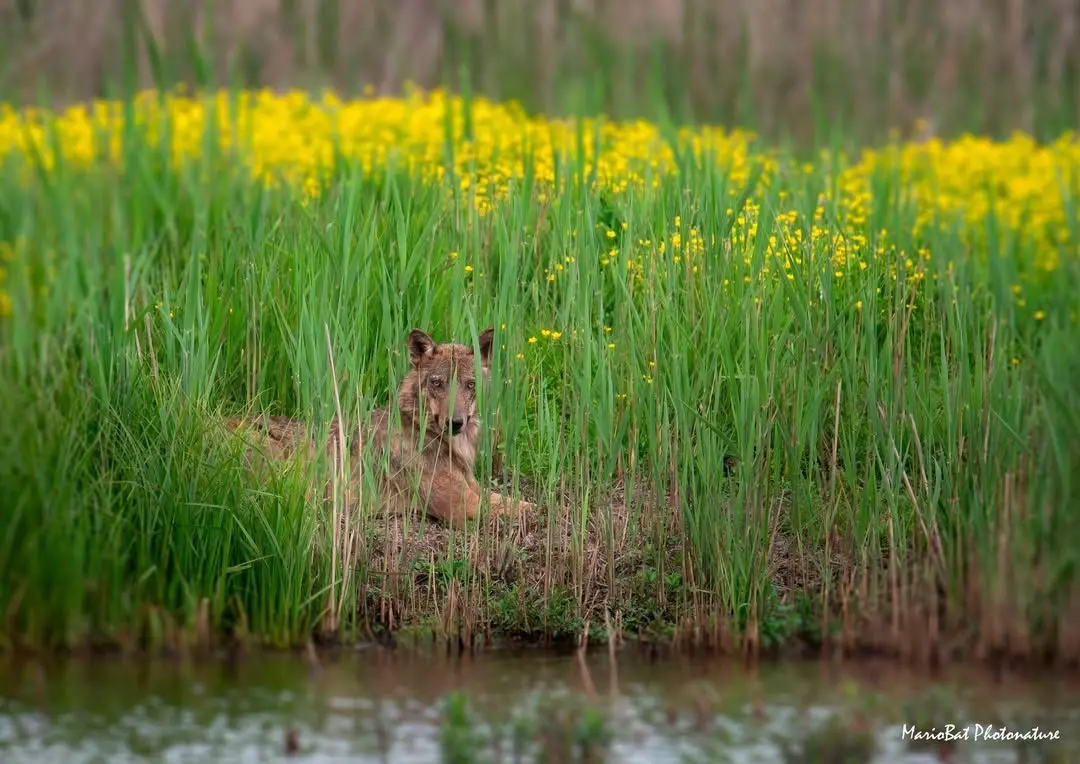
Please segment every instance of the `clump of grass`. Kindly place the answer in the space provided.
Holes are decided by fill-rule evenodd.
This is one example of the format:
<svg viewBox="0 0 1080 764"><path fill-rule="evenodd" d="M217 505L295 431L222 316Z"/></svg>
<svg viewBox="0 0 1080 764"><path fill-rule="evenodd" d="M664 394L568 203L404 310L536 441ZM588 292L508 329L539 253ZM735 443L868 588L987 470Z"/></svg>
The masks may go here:
<svg viewBox="0 0 1080 764"><path fill-rule="evenodd" d="M904 704L904 723L920 731L935 730L944 719L956 718L959 702L952 692L942 687L934 687L913 702ZM907 748L911 751L936 754L940 760L949 760L955 752L957 744L954 740L930 740L913 738L907 742Z"/></svg>
<svg viewBox="0 0 1080 764"><path fill-rule="evenodd" d="M469 717L466 697L456 692L444 700L444 715L440 730L440 748L441 760L447 764L469 764L478 760L478 750L482 744L482 738L475 729L472 721Z"/></svg>
<svg viewBox="0 0 1080 764"><path fill-rule="evenodd" d="M440 730L440 754L443 762L473 763L488 761L531 761L537 764L555 764L561 762L573 762L577 764L601 764L606 761L613 736L604 711L578 697L554 699L546 698L537 709L517 715L510 725L480 725L470 712L468 702L462 693L456 691L444 698L444 714Z"/></svg>
<svg viewBox="0 0 1080 764"><path fill-rule="evenodd" d="M877 742L872 729L856 716L854 721L846 721L834 714L823 724L814 727L797 740L785 742L782 748L783 761L787 764L867 764L873 760L877 747Z"/></svg>
<svg viewBox="0 0 1080 764"><path fill-rule="evenodd" d="M1078 372L1073 342L1078 263L1061 255L1078 230L1072 186L1025 202L1041 216L1032 233L1002 211L998 195L1020 199L1022 188L970 185L986 215L921 206L935 181L963 187L932 154L885 153L858 165L836 155L806 168L783 155L721 138L695 153L685 136L661 130L639 146L631 127L611 147L600 123L560 124L558 152L520 151L508 165L482 158L512 126L491 103L408 101L444 143L438 159L417 148L412 169L391 150L378 162L317 143L275 161L270 140L243 149L222 137L249 101L226 93L178 115L163 107L162 131L206 120L179 157L132 122L117 122L114 162L60 152L7 156L0 171L0 238L20 254L4 266L13 309L0 328L0 495L0 609L3 642L28 646L185 644L240 633L274 644L304 644L315 630L337 640L409 626L468 644L500 636L648 636L759 654L796 640L846 651L874 650L928 663L962 656L1076 660L1075 514L1059 511L1076 498ZM390 399L405 365L404 338L413 326L467 342L490 324L498 338L484 417L500 427L503 470L491 470L492 442L485 442L481 481L521 487L542 509L533 517L451 533L414 519L385 521L372 513L370 489L354 513L307 497L305 475L256 480L217 423L224 415L260 410L306 418L319 433L340 410L351 422ZM1032 167L1074 166L1066 149L1039 155L1023 141L993 157L1038 156ZM473 107L474 142L459 134L455 109ZM68 135L45 120L40 145L59 149ZM304 103L295 122L315 129L328 119ZM728 146L730 162L708 153L709 145ZM284 122L292 112L275 101L268 109Z"/></svg>

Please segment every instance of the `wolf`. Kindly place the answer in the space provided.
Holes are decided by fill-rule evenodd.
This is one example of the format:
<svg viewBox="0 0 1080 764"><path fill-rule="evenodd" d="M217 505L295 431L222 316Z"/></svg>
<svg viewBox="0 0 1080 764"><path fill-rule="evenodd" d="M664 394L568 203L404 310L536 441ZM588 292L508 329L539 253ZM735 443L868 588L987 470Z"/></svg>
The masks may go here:
<svg viewBox="0 0 1080 764"><path fill-rule="evenodd" d="M416 494L427 515L451 527L461 527L478 516L483 494L487 493L493 515L517 514L535 509L533 503L482 490L474 474L483 425L477 414L477 385L488 383L495 330L490 327L479 334L478 345L481 374L477 379L474 348L453 342L438 344L424 331L414 328L408 336L407 347L411 368L401 381L393 405L373 410L369 426L357 425L343 440L341 422L336 417L330 426L326 448L333 464L338 464L344 447L349 450L350 481L354 496L364 469L374 469L381 502L390 512L406 512ZM296 459L308 463L315 458L318 449L300 420L279 416L229 419L228 429L251 436L262 457L272 462ZM374 459L363 459L366 450Z"/></svg>

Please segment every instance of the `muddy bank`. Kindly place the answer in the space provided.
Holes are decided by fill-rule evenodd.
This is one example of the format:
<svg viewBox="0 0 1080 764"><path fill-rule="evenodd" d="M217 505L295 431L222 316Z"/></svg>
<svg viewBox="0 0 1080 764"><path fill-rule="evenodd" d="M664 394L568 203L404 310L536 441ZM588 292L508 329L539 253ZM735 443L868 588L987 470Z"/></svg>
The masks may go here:
<svg viewBox="0 0 1080 764"><path fill-rule="evenodd" d="M977 579L942 579L927 551L914 546L869 563L851 539L837 535L814 544L779 530L788 507L778 502L772 530L757 554L772 590L755 596L760 608L694 581L692 542L684 532L674 496L657 497L644 483L628 491L622 482L596 498L582 535L578 519L570 517L576 502L565 495L545 504L536 485L525 482L521 495L543 505L534 515L479 523L465 533L415 518L383 517L341 539L354 563L357 628L351 639L320 627L312 634L316 644L327 646L363 641L412 648L431 646L456 653L528 646L573 650L583 646L602 649L638 648L653 656L704 653L770 660L827 657L834 660L886 659L899 664L935 669L949 665L980 664L1000 671L1012 666L1080 669L1080 644L1069 638L1080 621L1080 610L1057 612L1056 627L1035 634L1019 619L1009 621L1013 606L1007 597L997 611ZM735 513L733 502L722 502L717 511Z"/></svg>

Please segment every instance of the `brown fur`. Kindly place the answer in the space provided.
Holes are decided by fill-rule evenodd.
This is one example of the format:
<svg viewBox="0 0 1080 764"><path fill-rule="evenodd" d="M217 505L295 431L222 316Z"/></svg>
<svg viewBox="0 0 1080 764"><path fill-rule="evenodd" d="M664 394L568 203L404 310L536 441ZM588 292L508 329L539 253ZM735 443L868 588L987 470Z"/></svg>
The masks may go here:
<svg viewBox="0 0 1080 764"><path fill-rule="evenodd" d="M494 338L493 328L483 331L479 337L481 380L476 379L473 347L454 343L437 344L425 333L415 328L407 338L411 368L400 384L395 404L401 425L396 427L390 407L374 410L369 427L354 429L348 444L351 469L350 482L359 483L363 468L376 467L377 482L384 505L393 512L405 511L415 495L428 515L455 528L478 516L483 492L474 475L482 425L476 411L476 386L487 381ZM268 416L249 419L232 419L226 424L231 430L254 435L263 458L261 466L295 460L309 464L317 450L304 423L287 417ZM488 492L493 514L517 513L535 508L531 503ZM331 459L336 459L342 439L340 421L332 422L327 447ZM369 448L374 459L363 458L361 453Z"/></svg>

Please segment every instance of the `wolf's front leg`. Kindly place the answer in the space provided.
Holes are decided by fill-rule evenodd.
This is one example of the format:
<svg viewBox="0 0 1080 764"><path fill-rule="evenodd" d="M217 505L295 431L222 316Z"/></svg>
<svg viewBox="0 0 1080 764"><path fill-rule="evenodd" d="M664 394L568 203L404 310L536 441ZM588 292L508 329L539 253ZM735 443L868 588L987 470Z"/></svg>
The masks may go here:
<svg viewBox="0 0 1080 764"><path fill-rule="evenodd" d="M479 487L472 484L460 474L445 470L435 470L426 476L421 485L425 500L427 514L451 527L462 528L468 520L474 519L478 516L481 497Z"/></svg>
<svg viewBox="0 0 1080 764"><path fill-rule="evenodd" d="M424 483L427 509L427 513L451 527L463 527L467 521L475 519L479 516L482 495L479 486L455 472L436 470ZM536 508L530 502L516 501L496 493L489 493L492 515L518 514Z"/></svg>

